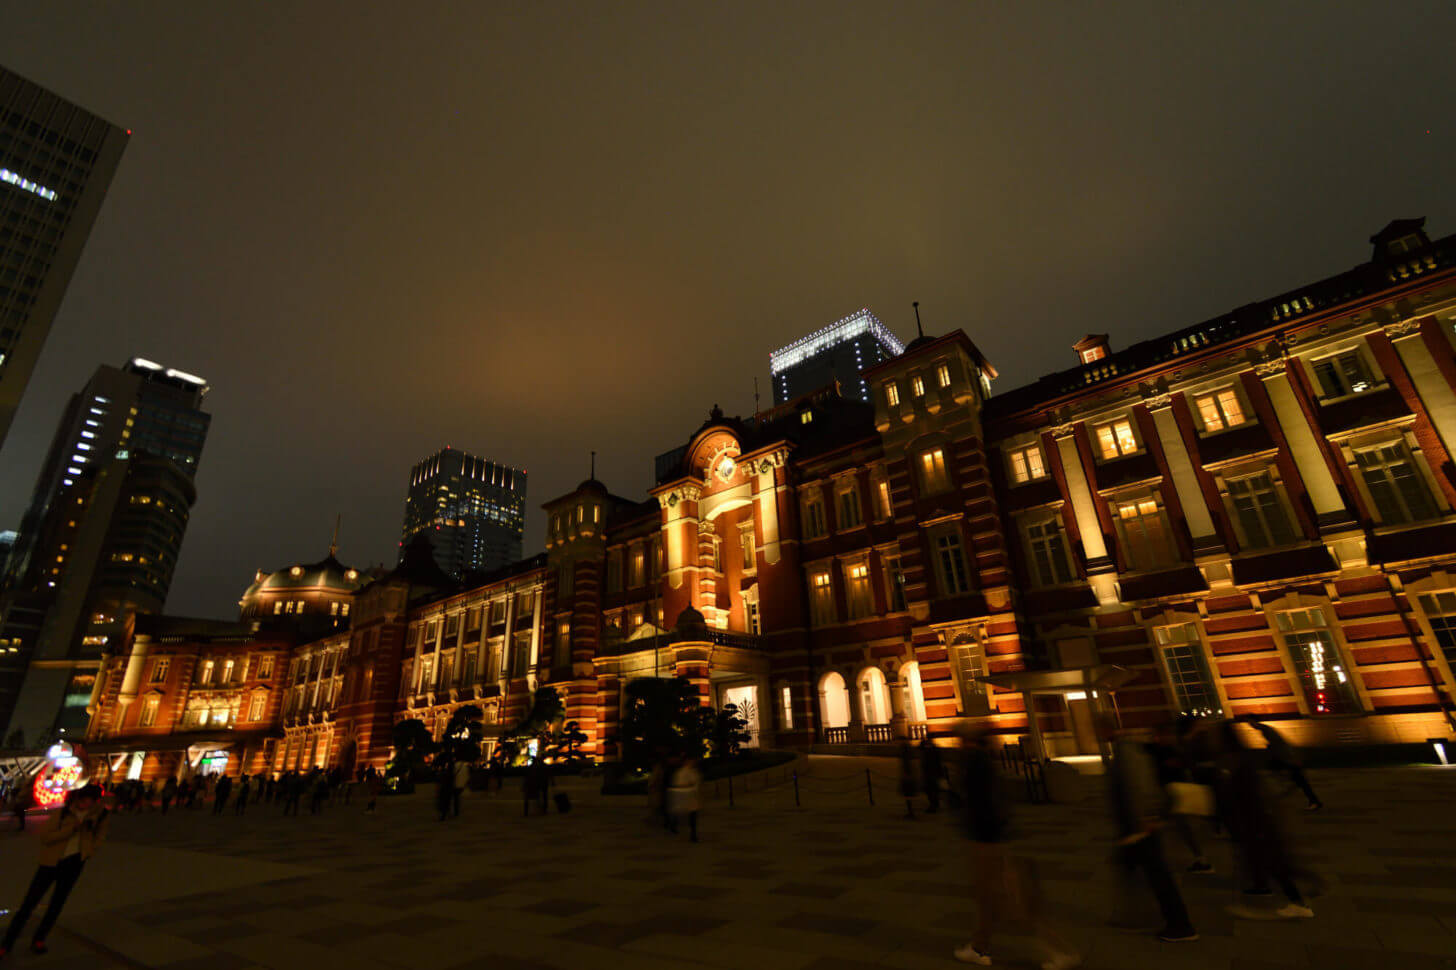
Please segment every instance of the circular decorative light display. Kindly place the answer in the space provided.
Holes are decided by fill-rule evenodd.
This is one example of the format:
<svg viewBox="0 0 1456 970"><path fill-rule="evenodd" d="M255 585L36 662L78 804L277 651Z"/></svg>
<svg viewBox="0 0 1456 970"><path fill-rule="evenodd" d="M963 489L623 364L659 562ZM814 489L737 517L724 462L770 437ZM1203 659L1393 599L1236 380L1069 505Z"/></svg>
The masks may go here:
<svg viewBox="0 0 1456 970"><path fill-rule="evenodd" d="M69 791L82 786L83 764L75 754L71 744L61 741L51 746L47 752L47 765L36 777L33 787L34 803L43 808L50 808L60 805Z"/></svg>

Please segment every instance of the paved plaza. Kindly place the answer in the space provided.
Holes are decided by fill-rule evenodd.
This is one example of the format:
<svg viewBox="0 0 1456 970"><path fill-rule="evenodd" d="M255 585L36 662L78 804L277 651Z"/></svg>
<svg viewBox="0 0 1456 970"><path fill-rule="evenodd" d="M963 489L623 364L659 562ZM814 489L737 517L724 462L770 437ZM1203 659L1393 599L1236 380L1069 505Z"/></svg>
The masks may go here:
<svg viewBox="0 0 1456 970"><path fill-rule="evenodd" d="M735 786L735 807L729 808L724 785L705 805L699 845L646 826L644 798L600 796L590 781L567 781L577 809L568 815L522 818L518 792L467 795L462 818L443 824L433 818L429 793L381 800L378 814L365 817L362 802L332 805L319 817L281 818L279 805L252 805L246 817L212 816L207 809L114 818L110 841L88 868L45 958L17 951L10 965L58 970L103 965L186 969L465 967L520 970L630 966L644 970L691 967L805 970L954 967L950 950L967 938L973 918L963 838L946 814L907 822L889 779L894 762L819 758L803 766L802 809L795 809L785 768ZM1176 946L1104 926L1114 897L1109 824L1095 791L1078 805L1019 805L1015 824L1042 877L1052 913L1086 957L1086 967L1178 967L1243 970L1456 966L1456 769L1409 767L1313 772L1327 810L1298 819L1305 857L1329 882L1311 921L1234 921L1223 910L1234 898L1227 841L1211 842L1216 874L1181 879L1202 940ZM34 860L28 836L0 833L0 906L17 904ZM1036 966L1038 953L1025 939L1006 936L992 948L998 965ZM865 767L873 768L876 805L865 794Z"/></svg>

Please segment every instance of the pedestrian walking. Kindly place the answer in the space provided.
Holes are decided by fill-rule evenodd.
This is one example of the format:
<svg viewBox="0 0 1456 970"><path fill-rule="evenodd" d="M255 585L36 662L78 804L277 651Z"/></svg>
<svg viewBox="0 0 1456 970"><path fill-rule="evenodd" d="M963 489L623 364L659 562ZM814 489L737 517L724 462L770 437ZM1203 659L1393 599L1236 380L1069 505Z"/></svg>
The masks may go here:
<svg viewBox="0 0 1456 970"><path fill-rule="evenodd" d="M1109 768L1108 788L1117 840L1116 858L1118 870L1123 882L1123 904L1130 907L1133 899L1132 881L1140 870L1162 914L1163 926L1157 935L1163 942L1192 942L1198 939L1179 889L1169 870L1162 848L1160 813L1164 803L1153 756L1147 745L1132 738L1127 731L1116 727L1109 716L1102 720L1102 738L1112 743L1113 755ZM1113 922L1135 923L1130 916Z"/></svg>
<svg viewBox="0 0 1456 970"><path fill-rule="evenodd" d="M670 775L667 792L667 810L669 821L669 831L676 835L682 818L688 820L691 842L698 842L698 817L700 806L700 792L701 776L695 756L687 755L681 759Z"/></svg>
<svg viewBox="0 0 1456 970"><path fill-rule="evenodd" d="M178 784L175 777L168 777L163 784L161 791L161 812L164 816L167 814L172 803L177 796L178 792Z"/></svg>
<svg viewBox="0 0 1456 970"><path fill-rule="evenodd" d="M244 815L250 798L250 791L252 787L252 781L245 772L241 777L238 786L238 792L234 799L234 814L238 816Z"/></svg>
<svg viewBox="0 0 1456 970"><path fill-rule="evenodd" d="M529 816L532 801L539 803L541 814L547 814L549 790L552 780L549 766L545 763L544 756L538 752L527 768L523 781L524 815Z"/></svg>
<svg viewBox="0 0 1456 970"><path fill-rule="evenodd" d="M1192 854L1193 860L1186 870L1191 873L1212 873L1214 869L1203 850L1194 828L1196 820L1186 809L1190 806L1175 797L1178 792L1200 791L1211 795L1211 790L1201 785L1194 787L1191 756L1185 738L1180 737L1173 724L1169 723L1161 728L1149 749L1154 759L1158 784L1166 796L1164 816L1168 819L1169 826Z"/></svg>
<svg viewBox="0 0 1456 970"><path fill-rule="evenodd" d="M919 747L920 753L921 780L927 799L927 813L937 813L940 803L943 774L943 762L940 749L928 735L921 740Z"/></svg>
<svg viewBox="0 0 1456 970"><path fill-rule="evenodd" d="M324 804L329 796L329 787L328 774L319 769L315 769L312 779L311 788L311 802L310 811L311 815L317 815L321 813Z"/></svg>
<svg viewBox="0 0 1456 970"><path fill-rule="evenodd" d="M964 815L964 827L971 844L972 879L977 899L977 920L970 942L952 951L957 961L986 967L993 963L988 953L995 929L1011 921L1026 925L1045 952L1042 970L1068 970L1081 964L1080 955L1054 931L1042 913L1042 895L1030 863L1012 853L1009 805L991 758L988 736L983 726L967 726L961 731L962 757L961 809Z"/></svg>
<svg viewBox="0 0 1456 970"><path fill-rule="evenodd" d="M47 890L53 888L50 903L32 938L31 951L40 955L48 951L46 940L85 864L105 838L108 813L102 802L102 791L98 785L89 784L68 793L64 806L46 825L40 835L39 865L22 902L12 918L0 945L0 958L11 950L35 908L39 905Z"/></svg>
<svg viewBox="0 0 1456 970"><path fill-rule="evenodd" d="M222 814L230 795L233 784L230 776L224 775L218 781L214 791L213 814L218 815Z"/></svg>
<svg viewBox="0 0 1456 970"><path fill-rule="evenodd" d="M901 742L899 752L899 787L906 806L906 818L914 821L914 800L919 792L919 777L920 773L914 749L907 740Z"/></svg>
<svg viewBox="0 0 1456 970"><path fill-rule="evenodd" d="M1307 799L1307 806L1310 811L1317 811L1323 808L1323 802L1315 793L1304 772L1300 757L1294 747L1277 731L1265 723L1258 721L1250 721L1251 726L1266 740L1268 756L1267 764L1271 770L1284 773Z"/></svg>
<svg viewBox="0 0 1456 970"><path fill-rule="evenodd" d="M451 795L451 809L454 817L459 817L460 813L462 796L469 782L471 766L463 759L454 763L451 775L452 790Z"/></svg>
<svg viewBox="0 0 1456 970"><path fill-rule="evenodd" d="M366 815L375 813L379 791L382 787L382 778L376 768L371 765L367 770L364 781L368 795L368 801L365 811Z"/></svg>
<svg viewBox="0 0 1456 970"><path fill-rule="evenodd" d="M453 800L454 772L454 761L442 761L436 764L436 793L435 802L439 821L444 822L450 815L451 804Z"/></svg>

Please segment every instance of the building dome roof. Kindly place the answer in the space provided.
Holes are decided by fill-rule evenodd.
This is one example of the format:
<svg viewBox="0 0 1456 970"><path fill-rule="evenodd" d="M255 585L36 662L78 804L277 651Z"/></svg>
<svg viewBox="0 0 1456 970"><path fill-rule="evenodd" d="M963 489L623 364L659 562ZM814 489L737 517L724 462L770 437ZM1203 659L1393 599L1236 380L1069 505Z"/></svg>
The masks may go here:
<svg viewBox="0 0 1456 970"><path fill-rule="evenodd" d="M701 628L706 628L706 621L704 615L694 607L688 606L678 616L675 623L675 629L681 631L691 630Z"/></svg>
<svg viewBox="0 0 1456 970"><path fill-rule="evenodd" d="M364 572L342 564L332 554L323 560L308 564L296 564L271 572L259 571L253 583L244 595L251 596L261 592L311 589L319 589L341 593L352 593L362 586L369 578Z"/></svg>

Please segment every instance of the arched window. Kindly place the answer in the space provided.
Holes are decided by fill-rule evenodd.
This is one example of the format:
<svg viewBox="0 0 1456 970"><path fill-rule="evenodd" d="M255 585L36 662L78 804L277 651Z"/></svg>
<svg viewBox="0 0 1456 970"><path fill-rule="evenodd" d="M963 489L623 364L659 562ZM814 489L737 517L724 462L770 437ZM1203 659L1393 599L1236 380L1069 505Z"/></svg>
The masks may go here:
<svg viewBox="0 0 1456 970"><path fill-rule="evenodd" d="M883 674L878 667L868 667L857 677L863 718L866 725L876 725L889 723L892 709L887 685Z"/></svg>
<svg viewBox="0 0 1456 970"><path fill-rule="evenodd" d="M830 671L821 679L820 687L823 727L828 728L848 727L850 719L850 712L848 691L843 677L837 672Z"/></svg>
<svg viewBox="0 0 1456 970"><path fill-rule="evenodd" d="M902 665L900 675L901 689L903 693L903 705L906 717L912 723L922 723L926 721L926 715L920 675L917 662L911 662Z"/></svg>

